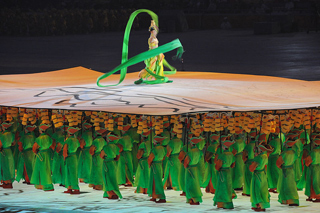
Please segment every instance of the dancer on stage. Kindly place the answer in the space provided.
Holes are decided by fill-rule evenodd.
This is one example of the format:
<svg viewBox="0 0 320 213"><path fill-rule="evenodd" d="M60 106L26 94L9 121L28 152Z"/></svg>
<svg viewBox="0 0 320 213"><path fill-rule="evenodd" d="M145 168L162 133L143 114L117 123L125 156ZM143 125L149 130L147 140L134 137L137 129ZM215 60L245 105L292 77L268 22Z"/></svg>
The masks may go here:
<svg viewBox="0 0 320 213"><path fill-rule="evenodd" d="M103 164L103 160L100 156L101 151L106 144L107 144L104 138L103 138L106 133L107 129L101 127L100 129L95 131L97 133L97 137L94 140L91 146L89 151L92 156L92 164L90 178L89 183L89 187L93 187L93 189L98 190L102 190L103 180L102 172L103 168L102 166Z"/></svg>
<svg viewBox="0 0 320 213"><path fill-rule="evenodd" d="M180 150L182 149L183 145L183 143L181 139L180 139L175 135L169 142L167 146L167 152L166 156L168 157L167 164L166 164L163 183L165 187L169 187L168 186L172 188L176 191L181 191L179 181L180 176L181 164L178 157L179 157Z"/></svg>
<svg viewBox="0 0 320 213"><path fill-rule="evenodd" d="M121 132L122 137L121 138L117 144L117 145L120 149L120 157L119 161L117 165L117 172L118 184L124 184L127 186L132 186L134 181L133 178L133 161L132 152L133 142L128 130L132 127L128 124L124 126L123 125L123 130Z"/></svg>
<svg viewBox="0 0 320 213"><path fill-rule="evenodd" d="M277 193L277 188L279 177L279 175L281 171L277 166L276 163L280 155L281 151L282 142L284 142L284 137L280 138L280 129L278 128L276 128L276 133L271 133L269 136L269 142L268 144L273 148L273 152L269 155L268 161L267 174L268 178L268 182L269 192Z"/></svg>
<svg viewBox="0 0 320 213"><path fill-rule="evenodd" d="M54 143L56 144L54 148L55 153L54 151L52 166L52 180L54 184L60 184L60 186L65 186L65 165L64 161L63 152L62 150L64 146L67 134L64 125L61 126L55 129L55 132L52 137Z"/></svg>
<svg viewBox="0 0 320 213"><path fill-rule="evenodd" d="M299 196L297 191L297 187L295 179L295 175L293 167L293 165L298 156L295 152L292 147L296 143L298 139L297 134L289 133L287 136L284 148L276 163L278 167L283 170L280 173L277 190L278 190L279 195L278 197L278 201L282 204L289 204L289 206L299 206Z"/></svg>
<svg viewBox="0 0 320 213"><path fill-rule="evenodd" d="M215 165L216 163L216 169L218 172L218 178L216 190L215 195L213 199L214 203L213 206L217 205L218 208L228 209L232 209L234 208L233 204L232 199L237 197L236 196L235 191L234 192L232 181L232 173L231 168L233 168L235 163L235 158L233 154L230 150L229 147L235 142L233 141L227 140L228 136L221 136L221 143L222 143L218 149L218 154L216 154Z"/></svg>
<svg viewBox="0 0 320 213"><path fill-rule="evenodd" d="M206 192L209 193L214 194L215 192L217 181L217 170L216 170L214 161L217 151L217 149L219 145L219 135L217 134L211 134L210 139L210 144L207 149L206 152L205 157L204 157L206 162L208 163L209 174L209 182L206 188Z"/></svg>
<svg viewBox="0 0 320 213"><path fill-rule="evenodd" d="M87 122L86 122L82 125L83 127L82 134L80 140L80 146L81 150L79 160L79 171L78 175L79 175L80 182L89 183L91 171L92 163L92 155L90 155L89 151L93 141L92 129L92 125Z"/></svg>
<svg viewBox="0 0 320 213"><path fill-rule="evenodd" d="M147 194L148 186L149 188L150 173L150 169L148 163L148 158L150 153L150 149L146 142L150 140L149 137L150 131L147 132L142 134L142 138L143 142L139 145L138 150L137 157L139 161L135 177L134 187L135 186L137 187L135 191L135 193L140 193Z"/></svg>
<svg viewBox="0 0 320 213"><path fill-rule="evenodd" d="M195 137L195 136L190 139L191 145L191 149L189 149L184 160L184 162L183 166L185 167L186 171L185 177L186 187L186 197L187 203L190 203L190 205L199 205L202 201L202 195L203 195L200 188L200 172L197 167L197 165L202 157L203 153L197 148L196 144L204 140L203 139L200 135L200 137Z"/></svg>
<svg viewBox="0 0 320 213"><path fill-rule="evenodd" d="M305 159L306 165L308 168L308 172L306 176L306 184L305 193L308 197L307 201L320 202L320 136L318 133L317 138L312 139L312 144L314 144L314 146L310 152L307 158Z"/></svg>
<svg viewBox="0 0 320 213"><path fill-rule="evenodd" d="M46 130L51 126L45 124L41 124L39 127L39 131L40 135L36 140L33 146L33 151L36 155L36 156L33 173L31 179L31 184L34 184L37 189L42 189L45 191L54 191L54 188L52 182L50 160L51 162L50 151L50 147L52 144L52 140L50 136L46 134Z"/></svg>
<svg viewBox="0 0 320 213"><path fill-rule="evenodd" d="M267 151L271 152L273 151L267 148L263 145L258 145L256 153L255 151L255 156L250 166L249 167L250 171L253 172L253 177L252 175L250 198L252 205L252 209L257 212L261 211L265 211L266 208L270 208L270 195L268 189L268 184L266 172L266 167L268 163L268 160Z"/></svg>
<svg viewBox="0 0 320 213"><path fill-rule="evenodd" d="M11 122L3 122L1 126L3 131L0 135L0 179L3 184L1 185L0 186L4 188L9 189L13 188L12 183L15 179L14 161L14 157L12 152L11 147L14 141L14 134L10 131L10 127L14 124Z"/></svg>
<svg viewBox="0 0 320 213"><path fill-rule="evenodd" d="M163 182L162 184L163 173L162 162L166 154L166 150L161 144L161 143L165 138L161 136L158 135L153 138L154 147L151 150L151 152L148 158L148 162L150 169L150 178L148 190L148 195L153 198L149 200L158 203L165 203L166 201L166 197L164 193ZM158 199L160 200L155 200Z"/></svg>
<svg viewBox="0 0 320 213"><path fill-rule="evenodd" d="M20 152L16 179L18 182L22 179L26 180L25 181L24 183L30 184L30 180L32 176L33 170L34 165L35 155L32 150L32 148L36 138L34 132L34 131L36 127L35 125L28 125L24 128L24 132L22 135L18 144Z"/></svg>
<svg viewBox="0 0 320 213"><path fill-rule="evenodd" d="M244 184L242 196L250 196L251 190L251 182L253 174L253 172L251 172L249 168L254 158L254 152L256 140L257 133L256 129L253 130L247 135L249 142L245 147L243 153L243 160L245 164L244 169Z"/></svg>
<svg viewBox="0 0 320 213"><path fill-rule="evenodd" d="M234 153L235 159L235 165L233 169L232 167L232 178L233 188L236 190L243 190L244 176L244 163L242 157L242 153L246 145L244 137L243 130L241 129L235 134L234 135L235 139L235 143L230 147L232 150L233 155Z"/></svg>
<svg viewBox="0 0 320 213"><path fill-rule="evenodd" d="M107 137L107 145L104 146L100 154L100 156L103 160L103 168L102 172L103 178L103 187L104 193L103 197L106 198L111 199L115 199L122 198L117 181L116 174L117 176L116 170L116 166L115 161L116 161L120 158L119 148L116 144L119 140L119 136L118 136L112 132L110 132Z"/></svg>
<svg viewBox="0 0 320 213"><path fill-rule="evenodd" d="M65 186L68 190L63 193L78 194L80 194L80 190L78 180L78 159L76 154L78 147L79 149L80 144L75 134L75 133L79 131L79 128L71 127L69 127L67 131L68 131L68 138L65 142L63 149L63 153L65 164Z"/></svg>

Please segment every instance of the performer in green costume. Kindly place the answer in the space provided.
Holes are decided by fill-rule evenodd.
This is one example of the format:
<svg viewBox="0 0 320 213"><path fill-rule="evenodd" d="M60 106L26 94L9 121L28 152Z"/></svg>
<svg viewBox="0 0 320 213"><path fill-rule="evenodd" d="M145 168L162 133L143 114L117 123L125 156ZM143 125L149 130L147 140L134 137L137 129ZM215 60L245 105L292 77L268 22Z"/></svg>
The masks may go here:
<svg viewBox="0 0 320 213"><path fill-rule="evenodd" d="M235 191L234 191L232 183L232 173L231 168L234 167L235 162L235 158L231 151L230 152L229 148L234 142L235 141L225 140L229 137L225 136L221 136L222 150L218 147L218 154L216 154L215 165L216 163L216 169L218 172L218 178L216 190L215 195L213 199L214 203L213 206L217 205L218 208L229 209L234 209L232 199L237 197L236 196Z"/></svg>
<svg viewBox="0 0 320 213"><path fill-rule="evenodd" d="M53 159L52 166L52 180L54 184L60 184L60 186L65 186L65 165L64 161L63 152L62 150L64 146L67 132L66 134L65 126L62 126L58 128L57 127L55 133L52 135L53 143L55 143Z"/></svg>
<svg viewBox="0 0 320 213"><path fill-rule="evenodd" d="M118 184L125 184L125 186L132 186L132 185L134 181L133 177L133 173L132 152L132 145L133 147L132 139L128 131L130 129L130 125L127 125L123 126L122 134L121 138L117 144L120 149L120 158L117 165L117 172Z"/></svg>
<svg viewBox="0 0 320 213"><path fill-rule="evenodd" d="M135 191L135 193L140 193L147 194L148 186L149 188L150 173L150 169L148 165L148 158L150 153L150 149L146 142L146 141L150 141L148 136L150 133L150 131L146 132L148 133L143 133L143 137L142 138L143 142L139 145L137 156L137 159L139 159L139 161L135 177L134 187L135 186L137 187Z"/></svg>
<svg viewBox="0 0 320 213"><path fill-rule="evenodd" d="M89 183L91 171L92 163L92 155L90 155L89 151L93 141L92 130L92 125L88 123L84 123L83 126L83 130L82 135L80 141L80 145L81 151L79 159L79 169L78 173L80 181L80 182Z"/></svg>
<svg viewBox="0 0 320 213"><path fill-rule="evenodd" d="M153 139L154 145L148 158L148 162L150 169L150 177L148 191L147 191L149 196L152 197L149 201L153 201L157 203L165 203L166 201L166 197L164 193L163 182L162 184L163 173L162 162L166 154L166 150L161 144L161 143L165 138L161 136L155 136ZM158 199L160 200L155 200Z"/></svg>
<svg viewBox="0 0 320 213"><path fill-rule="evenodd" d="M120 156L119 150L120 150L118 146L115 144L118 142L119 138L118 136L111 132L110 132L107 137L107 145L104 146L101 152L100 156L103 160L103 168L102 172L103 178L103 187L104 193L103 197L106 198L111 199L115 199L122 198L117 181L116 175L117 175L116 171L116 167L115 160L118 160Z"/></svg>
<svg viewBox="0 0 320 213"><path fill-rule="evenodd" d="M80 194L80 190L78 180L78 159L76 154L77 150L80 146L80 144L75 134L75 133L79 131L79 128L69 127L67 131L68 131L68 137L66 141L65 142L63 149L63 155L65 162L65 186L68 190L63 192L65 193L76 194Z"/></svg>
<svg viewBox="0 0 320 213"><path fill-rule="evenodd" d="M300 180L297 184L298 191L300 191L304 189L306 185L306 182L308 171L310 167L305 166L305 160L311 150L311 147L309 135L306 130L300 134L300 139L303 144L302 160L302 164L303 168L302 175Z"/></svg>
<svg viewBox="0 0 320 213"><path fill-rule="evenodd" d="M278 201L282 204L289 204L289 206L299 206L299 198L297 190L297 188L295 180L295 175L293 167L294 162L298 157L298 156L295 152L292 147L297 141L298 138L296 134L289 133L287 136L284 148L276 163L279 168L283 170L280 174L277 188L278 194L279 192Z"/></svg>
<svg viewBox="0 0 320 213"><path fill-rule="evenodd" d="M250 200L252 204L252 209L255 211L265 211L266 208L270 208L270 195L268 191L268 184L266 172L266 165L268 164L268 160L267 151L273 152L270 150L263 145L259 145L257 151L253 160L252 161L251 165L249 167L250 171L254 173L253 174L251 184L251 190L250 194L251 196Z"/></svg>
<svg viewBox="0 0 320 213"><path fill-rule="evenodd" d="M197 144L202 141L203 141L203 139L200 135L200 137L193 137L190 139L191 145L191 147L186 154L186 158L184 160L184 166L186 170L185 178L186 186L186 199L187 203L190 203L190 205L199 205L202 200L202 195L203 195L200 188L200 172L197 167L197 165L202 157L203 154L196 145Z"/></svg>
<svg viewBox="0 0 320 213"><path fill-rule="evenodd" d="M277 188L279 177L281 170L277 167L276 162L280 155L281 151L282 141L284 141L284 138L281 138L280 140L280 136L279 132L276 133L278 134L274 134L272 133L268 136L270 137L269 142L268 144L273 148L273 152L269 155L268 162L267 172L268 182L269 192L272 192L277 193ZM279 128L276 130L279 131Z"/></svg>
<svg viewBox="0 0 320 213"><path fill-rule="evenodd" d="M166 156L169 158L165 167L164 178L163 183L165 187L171 186L175 191L181 191L179 182L180 176L179 178L181 164L178 157L181 149L183 146L183 142L178 137L174 136L169 142L167 145L167 152Z"/></svg>
<svg viewBox="0 0 320 213"><path fill-rule="evenodd" d="M101 151L106 144L107 144L103 136L106 133L107 129L102 128L99 130L95 130L98 135L94 140L91 146L89 151L92 156L92 164L90 178L89 183L89 187L93 187L93 189L100 190L102 190L103 180L102 172L103 168L102 166L103 164L103 160L100 156Z"/></svg>
<svg viewBox="0 0 320 213"><path fill-rule="evenodd" d="M205 160L208 164L209 173L208 176L209 182L206 188L206 192L213 194L215 193L216 186L217 182L217 169L216 171L214 160L216 155L217 149L219 145L219 135L217 134L211 134L210 139L210 144L207 149L205 155Z"/></svg>
<svg viewBox="0 0 320 213"><path fill-rule="evenodd" d="M235 134L235 143L230 147L232 150L233 155L234 153L235 159L235 165L233 169L232 170L232 178L233 188L236 190L243 190L244 176L244 163L242 157L242 153L246 145L244 135L242 132L242 131Z"/></svg>
<svg viewBox="0 0 320 213"><path fill-rule="evenodd" d="M34 125L29 125L25 127L24 133L21 137L19 142L18 143L19 149L20 151L19 160L16 179L18 182L22 179L26 180L25 181L24 183L30 184L30 178L31 180L34 165L35 155L32 150L32 148L36 138L34 133L34 129L37 127Z"/></svg>
<svg viewBox="0 0 320 213"><path fill-rule="evenodd" d="M31 179L31 184L34 184L36 188L41 189L45 191L54 191L51 175L51 168L50 163L51 159L50 154L50 147L52 144L52 139L45 132L49 127L49 125L41 124L39 127L40 136L36 138L36 140L33 146L33 151L36 155L36 156L33 173Z"/></svg>
<svg viewBox="0 0 320 213"><path fill-rule="evenodd" d="M252 130L248 135L250 141L245 147L243 151L243 160L245 164L244 169L244 184L242 196L250 196L251 190L251 182L253 174L254 173L250 171L249 167L253 161L254 157L254 151L256 140L257 131L256 130Z"/></svg>
<svg viewBox="0 0 320 213"><path fill-rule="evenodd" d="M303 148L303 144L301 140L300 139L300 135L303 131L304 130L294 129L291 131L294 132L296 134L298 134L298 138L297 142L293 145L293 149L296 153L298 157L295 161L293 167L294 165L295 179L296 183L298 184L302 176L302 160Z"/></svg>
<svg viewBox="0 0 320 213"><path fill-rule="evenodd" d="M314 147L310 152L307 158L305 159L306 165L309 168L306 177L306 184L305 193L308 197L307 201L320 202L320 135L318 134L317 138L312 139L312 144L314 144Z"/></svg>
<svg viewBox="0 0 320 213"><path fill-rule="evenodd" d="M13 182L15 178L14 161L14 157L11 148L12 143L13 145L14 139L14 135L9 129L12 125L13 123L8 122L4 122L1 126L2 126L3 132L0 136L0 180L4 183L0 186L6 188L13 188L12 186L12 182Z"/></svg>
<svg viewBox="0 0 320 213"><path fill-rule="evenodd" d="M199 163L197 165L198 169L200 173L199 179L200 183L200 186L203 188L207 187L207 184L208 186L210 180L209 171L209 167L207 161L206 163L203 156L201 159L200 157ZM204 147L205 149L206 141L204 137L202 137L202 140L198 143L196 145L199 150L203 153ZM193 137L191 134L189 136L190 138Z"/></svg>
<svg viewBox="0 0 320 213"><path fill-rule="evenodd" d="M189 149L191 149L191 145L189 144L187 144L183 146L179 154L178 158L181 164L182 164L180 168L181 168L180 173L180 189L182 190L182 194L181 192L180 196L186 196L186 177L186 170L183 165L186 157L186 155Z"/></svg>

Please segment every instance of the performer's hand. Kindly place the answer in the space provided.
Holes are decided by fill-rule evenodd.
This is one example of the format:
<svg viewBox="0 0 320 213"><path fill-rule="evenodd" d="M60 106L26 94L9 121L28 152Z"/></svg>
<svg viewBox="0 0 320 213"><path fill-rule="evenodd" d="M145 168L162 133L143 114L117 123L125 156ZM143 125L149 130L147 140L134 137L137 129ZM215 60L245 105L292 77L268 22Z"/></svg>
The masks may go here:
<svg viewBox="0 0 320 213"><path fill-rule="evenodd" d="M92 145L89 150L89 153L93 156L95 153L96 147L93 145Z"/></svg>
<svg viewBox="0 0 320 213"><path fill-rule="evenodd" d="M309 156L305 158L305 164L308 168L312 162L312 160L311 156Z"/></svg>
<svg viewBox="0 0 320 213"><path fill-rule="evenodd" d="M282 169L282 165L284 162L283 158L281 157L283 156L279 156L279 157L276 162L277 167L281 169Z"/></svg>
<svg viewBox="0 0 320 213"><path fill-rule="evenodd" d="M178 158L180 161L181 162L184 160L185 156L185 152L184 151L180 151Z"/></svg>
<svg viewBox="0 0 320 213"><path fill-rule="evenodd" d="M86 144L84 139L80 139L80 148L83 149Z"/></svg>
<svg viewBox="0 0 320 213"><path fill-rule="evenodd" d="M68 155L68 146L66 143L63 148L63 153L64 159L66 159Z"/></svg>
<svg viewBox="0 0 320 213"><path fill-rule="evenodd" d="M258 165L256 162L252 162L250 166L249 165L249 170L252 172L254 172L255 168L256 169Z"/></svg>
<svg viewBox="0 0 320 213"><path fill-rule="evenodd" d="M103 149L100 153L100 157L103 159L105 159L106 155L106 154Z"/></svg>
<svg viewBox="0 0 320 213"><path fill-rule="evenodd" d="M62 144L60 143L58 143L56 147L56 152L59 153L60 153L60 152L62 149Z"/></svg>
<svg viewBox="0 0 320 213"><path fill-rule="evenodd" d="M120 156L121 155L117 155L115 159L113 160L118 161L120 157Z"/></svg>
<svg viewBox="0 0 320 213"><path fill-rule="evenodd" d="M142 155L144 154L144 150L143 149L139 149L137 155L137 159L141 159Z"/></svg>
<svg viewBox="0 0 320 213"><path fill-rule="evenodd" d="M23 151L23 147L22 142L18 142L18 148L21 153Z"/></svg>
<svg viewBox="0 0 320 213"><path fill-rule="evenodd" d="M236 155L237 154L237 150L233 149L232 151L233 155Z"/></svg>
<svg viewBox="0 0 320 213"><path fill-rule="evenodd" d="M33 148L32 148L34 153L37 154L39 151L39 145L36 143L34 143Z"/></svg>

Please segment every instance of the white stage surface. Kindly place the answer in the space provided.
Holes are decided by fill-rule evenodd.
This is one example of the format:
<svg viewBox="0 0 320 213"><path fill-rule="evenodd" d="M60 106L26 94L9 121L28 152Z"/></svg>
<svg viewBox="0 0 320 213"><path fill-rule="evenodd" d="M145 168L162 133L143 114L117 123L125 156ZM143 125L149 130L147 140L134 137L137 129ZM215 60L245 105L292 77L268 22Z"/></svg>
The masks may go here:
<svg viewBox="0 0 320 213"><path fill-rule="evenodd" d="M305 81L274 77L236 74L231 74L200 72L181 72L169 77L174 83L151 85L134 85L134 81L138 79L138 73L127 74L126 79L118 86L102 88L96 85L96 80L102 73L82 67L76 67L68 69L34 74L4 75L0 76L0 105L30 108L65 109L72 110L86 110L133 114L158 115L165 115L213 111L247 111L303 108L320 106L320 81ZM118 83L119 75L113 75L101 82L109 85Z"/></svg>
<svg viewBox="0 0 320 213"><path fill-rule="evenodd" d="M254 212L251 208L250 198L242 196L241 191L237 191L238 198L233 200L234 206L234 210L228 210L218 209L213 204L213 194L205 193L202 188L203 198L203 202L198 206L192 206L186 202L185 197L179 196L180 192L169 190L164 190L167 198L167 203L163 204L159 204L149 201L150 197L146 195L133 193L136 188L120 186L120 190L123 196L122 200L110 200L103 197L103 191L97 191L89 188L87 184L80 183L80 190L83 192L79 195L72 195L63 193L66 189L57 185L59 184L54 185L56 191L50 192L45 192L34 188L33 186L15 182L13 184L14 189L4 189L0 188L0 208L1 212L23 212L27 213L32 212L94 212L112 212L117 213L121 212L144 213L148 212L152 213L159 212L190 212L194 213L199 212ZM300 203L300 207L290 207L286 205L281 205L277 200L278 194L271 193L271 198L270 202L271 208L267 209L267 212L288 212L292 213L311 212L319 212L320 203L314 203L305 201L306 197L303 191L299 191Z"/></svg>

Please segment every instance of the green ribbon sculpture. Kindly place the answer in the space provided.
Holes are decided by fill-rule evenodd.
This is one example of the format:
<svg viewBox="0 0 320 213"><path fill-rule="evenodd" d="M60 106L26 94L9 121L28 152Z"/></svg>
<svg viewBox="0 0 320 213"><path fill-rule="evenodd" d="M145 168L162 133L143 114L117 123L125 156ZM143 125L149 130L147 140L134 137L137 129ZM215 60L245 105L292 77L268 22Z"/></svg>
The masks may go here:
<svg viewBox="0 0 320 213"><path fill-rule="evenodd" d="M151 80L145 79L144 81L141 77L138 81L135 81L135 84L145 83L148 84L154 84L171 82L165 75L170 75L176 73L176 69L169 64L164 58L163 53L165 53L177 49L177 53L176 57L180 59L183 53L183 48L178 38L168 43L141 53L129 59L128 58L128 53L129 37L133 22L136 16L140 13L145 12L149 14L153 20L157 28L158 24L158 16L153 12L149 10L145 9L140 9L132 13L130 17L126 27L123 41L122 58L121 64L119 65L109 72L104 74L97 79L97 86L102 87L117 86L124 80L127 72L127 67L128 67L143 61L146 63L146 68L142 71L146 72L144 74L145 77L152 77L156 80ZM104 85L100 84L101 80L115 73L120 70L120 79L118 83L113 85ZM156 60L155 64L152 66L156 67L154 70L150 69L150 62L152 59ZM163 71L163 65L171 70L169 71ZM152 28L151 31L155 29Z"/></svg>

